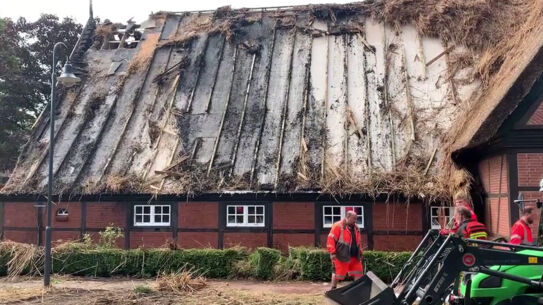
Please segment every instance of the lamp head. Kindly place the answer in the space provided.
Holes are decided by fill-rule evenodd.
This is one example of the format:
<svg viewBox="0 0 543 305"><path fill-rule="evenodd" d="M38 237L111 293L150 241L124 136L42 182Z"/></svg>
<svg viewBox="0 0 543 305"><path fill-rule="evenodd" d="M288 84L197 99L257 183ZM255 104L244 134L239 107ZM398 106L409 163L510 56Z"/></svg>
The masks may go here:
<svg viewBox="0 0 543 305"><path fill-rule="evenodd" d="M73 71L72 65L68 63L67 62L64 66L60 76L57 79L61 84L67 87L71 87L81 81L81 79L74 74Z"/></svg>

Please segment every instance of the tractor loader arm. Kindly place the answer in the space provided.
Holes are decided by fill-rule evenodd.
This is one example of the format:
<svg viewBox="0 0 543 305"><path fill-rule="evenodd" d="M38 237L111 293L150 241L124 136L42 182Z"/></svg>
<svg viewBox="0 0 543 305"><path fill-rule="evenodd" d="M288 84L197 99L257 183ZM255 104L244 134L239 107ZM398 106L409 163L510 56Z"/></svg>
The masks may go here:
<svg viewBox="0 0 543 305"><path fill-rule="evenodd" d="M542 282L516 276L490 269L489 266L502 265L543 265L543 257L533 256L515 252L515 251L529 249L543 252L543 249L534 247L513 245L479 240L463 239L453 235L443 236L430 231L397 275L390 287L385 285L377 276L370 272L358 280L348 285L327 292L326 297L338 304L345 305L411 305L418 299L418 305L435 305L442 304L452 288L460 273L464 271L485 273L515 281L523 282L535 287L543 287ZM494 249L493 246L507 247L511 250ZM401 288L400 292L394 293L393 287Z"/></svg>

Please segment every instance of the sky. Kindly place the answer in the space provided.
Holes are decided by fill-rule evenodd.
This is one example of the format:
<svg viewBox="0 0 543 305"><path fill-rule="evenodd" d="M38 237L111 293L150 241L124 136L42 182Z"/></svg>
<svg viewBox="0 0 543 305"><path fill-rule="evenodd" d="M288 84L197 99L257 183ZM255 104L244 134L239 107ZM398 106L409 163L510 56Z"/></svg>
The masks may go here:
<svg viewBox="0 0 543 305"><path fill-rule="evenodd" d="M285 6L324 3L343 3L352 2L356 0L93 0L94 16L103 19L109 19L115 22L125 22L133 16L136 22L143 22L151 12L164 11L181 11L204 10L211 10L221 6L230 5L234 8L253 7ZM39 17L41 13L51 13L61 17L71 17L80 23L84 23L88 17L88 0L0 0L0 17L9 17L13 19L23 16L29 21L33 21Z"/></svg>

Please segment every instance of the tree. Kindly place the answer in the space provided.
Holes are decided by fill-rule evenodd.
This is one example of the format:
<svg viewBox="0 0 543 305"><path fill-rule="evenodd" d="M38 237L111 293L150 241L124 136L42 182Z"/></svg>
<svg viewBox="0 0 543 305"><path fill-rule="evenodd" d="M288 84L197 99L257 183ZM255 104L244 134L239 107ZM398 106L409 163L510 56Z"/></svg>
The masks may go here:
<svg viewBox="0 0 543 305"><path fill-rule="evenodd" d="M64 42L71 51L77 40L83 26L66 17L61 22L57 16L44 14L34 22L28 22L24 17L15 22L8 18L0 18L0 116L2 120L0 127L0 170L11 170L15 164L20 149L27 139L32 124L49 99L50 85L50 69L54 44L59 41Z"/></svg>

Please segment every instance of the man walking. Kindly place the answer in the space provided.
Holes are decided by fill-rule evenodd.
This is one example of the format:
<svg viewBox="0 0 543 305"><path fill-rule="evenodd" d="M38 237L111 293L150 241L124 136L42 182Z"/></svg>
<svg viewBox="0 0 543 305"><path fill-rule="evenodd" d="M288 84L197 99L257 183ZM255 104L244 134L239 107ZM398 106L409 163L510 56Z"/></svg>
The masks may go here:
<svg viewBox="0 0 543 305"><path fill-rule="evenodd" d="M335 270L332 275L331 288L333 289L337 288L337 281L344 280L347 274L356 280L363 276L362 260L362 249L359 229L356 224L357 214L353 211L347 211L345 219L344 219L333 224L327 239L327 249L331 256L331 259Z"/></svg>
<svg viewBox="0 0 543 305"><path fill-rule="evenodd" d="M524 208L523 214L521 218L512 226L511 231L511 235L509 243L517 245L534 245L532 233L530 226L534 220L534 214L533 216L534 208L529 206Z"/></svg>

